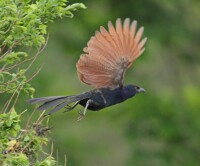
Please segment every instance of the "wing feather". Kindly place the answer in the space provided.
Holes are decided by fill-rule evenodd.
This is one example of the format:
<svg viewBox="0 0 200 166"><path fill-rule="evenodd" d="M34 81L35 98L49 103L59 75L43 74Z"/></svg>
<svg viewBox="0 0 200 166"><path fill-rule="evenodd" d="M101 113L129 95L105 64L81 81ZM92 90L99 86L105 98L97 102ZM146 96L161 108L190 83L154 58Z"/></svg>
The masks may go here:
<svg viewBox="0 0 200 166"><path fill-rule="evenodd" d="M122 24L122 20L118 18L115 24L115 28L112 23L113 22L108 21L108 30L101 26L100 31L96 31L95 35L91 38L84 49L85 54L82 54L77 64L77 71L80 81L81 81L96 88L105 87L115 87L123 85L124 77L126 70L131 66L133 61L137 58L144 52L145 48L143 48L146 42L147 38L141 40L144 29L142 26L137 32L137 21L130 22L130 18L126 18Z"/></svg>

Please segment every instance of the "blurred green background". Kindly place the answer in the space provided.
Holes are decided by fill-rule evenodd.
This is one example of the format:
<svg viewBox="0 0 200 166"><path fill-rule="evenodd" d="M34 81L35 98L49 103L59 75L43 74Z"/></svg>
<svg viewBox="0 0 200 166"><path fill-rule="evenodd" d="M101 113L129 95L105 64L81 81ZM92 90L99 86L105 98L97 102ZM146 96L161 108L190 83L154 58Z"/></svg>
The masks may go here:
<svg viewBox="0 0 200 166"><path fill-rule="evenodd" d="M199 166L200 162L200 57L200 0L195 0L191 1L187 0L170 0L166 1L154 0L129 0L125 1L107 0L96 1L92 0L81 1L87 6L87 9L76 12L74 19L66 19L58 20L49 26L49 40L45 50L32 68L33 73L43 64L43 68L39 74L31 83L36 89L35 97L77 94L91 89L92 88L79 82L76 71L76 63L83 49L90 38L101 25L107 27L108 20L114 22L119 17L123 19L127 17L138 21L138 25L145 28L144 34L148 39L145 52L133 65L127 72L125 83L129 83L137 85L146 89L146 93L137 95L137 96L121 104L96 112L88 111L85 118L81 121L77 123L78 111L82 108L80 107L71 112L63 114L61 111L51 116L49 125L53 126L51 135L54 146L55 156L58 150L59 164L64 163L64 156L66 153L68 166L109 166L113 165L118 166L132 165L141 166ZM28 107L30 111L35 107L24 104L25 97L22 96L16 110L23 110ZM70 3L75 3L75 0L71 0ZM31 114L31 111L25 114Z"/></svg>

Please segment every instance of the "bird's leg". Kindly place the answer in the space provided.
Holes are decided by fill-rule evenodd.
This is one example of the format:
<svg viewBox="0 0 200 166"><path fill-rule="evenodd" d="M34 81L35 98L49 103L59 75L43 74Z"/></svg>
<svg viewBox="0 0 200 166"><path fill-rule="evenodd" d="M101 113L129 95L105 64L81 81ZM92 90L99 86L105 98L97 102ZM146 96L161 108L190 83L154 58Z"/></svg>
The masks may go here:
<svg viewBox="0 0 200 166"><path fill-rule="evenodd" d="M65 107L66 109L64 112L68 112L72 110L79 104L80 101L78 101L72 106L67 105L67 107ZM67 108L68 107L68 108Z"/></svg>
<svg viewBox="0 0 200 166"><path fill-rule="evenodd" d="M83 112L80 112L80 116L79 116L77 121L78 121L82 120L86 113L87 109L89 105L92 101L90 98L89 100L87 100L85 107Z"/></svg>

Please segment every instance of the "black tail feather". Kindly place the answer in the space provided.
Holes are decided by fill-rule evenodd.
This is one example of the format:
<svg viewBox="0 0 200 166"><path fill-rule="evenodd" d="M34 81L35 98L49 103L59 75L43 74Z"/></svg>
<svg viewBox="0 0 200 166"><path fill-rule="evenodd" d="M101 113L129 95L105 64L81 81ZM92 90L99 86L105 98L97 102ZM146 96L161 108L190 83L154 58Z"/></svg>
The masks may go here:
<svg viewBox="0 0 200 166"><path fill-rule="evenodd" d="M89 99L91 95L91 93L87 92L79 95L67 96L53 96L40 98L36 98L28 100L28 103L33 104L42 103L44 103L37 108L37 109L42 111L53 107L54 108L50 110L48 114L49 115L56 112L61 109L67 106L69 106L66 111L69 111L76 107L81 100L89 98L87 99ZM70 107L69 104L73 103L76 102L77 102L74 106Z"/></svg>
<svg viewBox="0 0 200 166"><path fill-rule="evenodd" d="M51 101L57 99L61 98L65 98L67 96L49 96L51 97L47 97L37 98L29 99L27 102L31 104L42 103Z"/></svg>
<svg viewBox="0 0 200 166"><path fill-rule="evenodd" d="M45 102L40 106L36 109L43 111L41 110L45 110L52 107L62 103L63 102L72 98L72 96L68 96L64 97L60 98L61 97L57 98L56 98L52 100Z"/></svg>
<svg viewBox="0 0 200 166"><path fill-rule="evenodd" d="M78 102L81 100L77 100L76 98L68 101L67 101L55 106L52 110L50 110L48 114L51 114L56 112L61 109L65 107L71 103L78 101ZM71 108L71 110L72 110L72 109Z"/></svg>

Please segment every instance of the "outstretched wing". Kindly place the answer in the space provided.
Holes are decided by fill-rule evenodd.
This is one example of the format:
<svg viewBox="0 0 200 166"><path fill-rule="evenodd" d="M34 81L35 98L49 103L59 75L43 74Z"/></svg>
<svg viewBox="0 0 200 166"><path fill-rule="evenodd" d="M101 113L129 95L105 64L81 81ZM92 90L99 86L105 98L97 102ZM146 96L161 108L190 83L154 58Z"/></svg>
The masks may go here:
<svg viewBox="0 0 200 166"><path fill-rule="evenodd" d="M76 65L78 74L80 81L92 86L96 88L105 87L115 87L123 85L124 77L126 71L132 64L132 62L142 54L145 48L143 48L147 38L141 39L143 32L143 26L136 32L137 25L137 21L133 21L131 24L129 18L126 18L122 26L121 18L116 20L116 29L109 20L108 25L108 32L104 27L100 27L100 31L96 31L95 36L91 37L91 38L84 49L85 54L82 54L79 60Z"/></svg>

